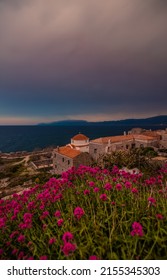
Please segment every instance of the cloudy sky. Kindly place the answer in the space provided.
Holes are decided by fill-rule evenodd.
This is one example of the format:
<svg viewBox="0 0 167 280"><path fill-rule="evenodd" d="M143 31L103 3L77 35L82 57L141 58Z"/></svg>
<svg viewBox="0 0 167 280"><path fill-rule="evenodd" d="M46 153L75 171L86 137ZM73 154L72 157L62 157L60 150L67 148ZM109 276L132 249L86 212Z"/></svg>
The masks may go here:
<svg viewBox="0 0 167 280"><path fill-rule="evenodd" d="M66 119L83 119L93 121L145 117L163 114L167 114L167 0L161 0L23 0L0 0L0 124L31 124L43 121L52 121Z"/></svg>

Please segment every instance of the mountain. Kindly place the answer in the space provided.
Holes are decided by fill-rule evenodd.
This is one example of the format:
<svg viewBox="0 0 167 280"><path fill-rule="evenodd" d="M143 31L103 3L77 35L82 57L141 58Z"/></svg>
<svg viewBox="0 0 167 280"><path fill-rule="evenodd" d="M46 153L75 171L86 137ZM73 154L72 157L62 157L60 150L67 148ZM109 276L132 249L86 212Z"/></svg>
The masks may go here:
<svg viewBox="0 0 167 280"><path fill-rule="evenodd" d="M87 125L88 123L87 121L83 120L60 120L62 121L57 121L49 123L41 123L37 125L42 126L69 126L69 125L73 126L78 125L76 126L80 125L78 126L83 125Z"/></svg>
<svg viewBox="0 0 167 280"><path fill-rule="evenodd" d="M37 125L41 126L92 126L90 125L96 126L98 125L113 126L111 125L115 126L128 125L132 126L151 125L158 125L167 126L167 115L163 115L159 116L156 116L147 118L137 119L128 119L112 121L91 122L90 122L83 120L65 120L57 121L49 123L41 123Z"/></svg>

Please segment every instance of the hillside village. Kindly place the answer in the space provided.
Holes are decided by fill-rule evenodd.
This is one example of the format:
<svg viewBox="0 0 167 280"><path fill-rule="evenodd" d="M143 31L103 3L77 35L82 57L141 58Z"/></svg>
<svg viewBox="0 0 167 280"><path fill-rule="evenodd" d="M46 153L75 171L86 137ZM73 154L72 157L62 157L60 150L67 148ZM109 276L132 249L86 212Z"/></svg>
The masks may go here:
<svg viewBox="0 0 167 280"><path fill-rule="evenodd" d="M104 155L111 155L115 152L121 151L126 152L131 151L136 148L146 148L151 147L158 155L152 159L161 162L167 162L167 129L153 131L140 128L134 128L126 133L125 131L123 135L115 136L102 137L90 140L89 137L81 133L73 136L67 145L54 148L54 147L47 148L43 150L30 152L0 153L0 198L5 197L15 192L20 192L27 188L28 188L37 183L43 183L48 180L52 176L60 176L62 172L66 171L72 167L77 167L80 165L91 165L97 163L99 158Z"/></svg>
<svg viewBox="0 0 167 280"><path fill-rule="evenodd" d="M155 149L155 151L162 151L167 149L167 129L154 131L144 129L140 128L135 128L128 132L129 133L124 132L124 135L103 137L91 140L85 135L80 133L76 135L72 138L70 143L65 146L61 147L57 147L53 152L53 167L54 173L59 174L67 170L72 167L78 167L80 164L85 165L89 165L93 161L97 161L100 156L106 154L110 154L116 151L126 151L130 150L134 148L142 148L151 147ZM160 156L162 157L157 157L157 160L166 160L167 158ZM162 152L158 154L162 155Z"/></svg>

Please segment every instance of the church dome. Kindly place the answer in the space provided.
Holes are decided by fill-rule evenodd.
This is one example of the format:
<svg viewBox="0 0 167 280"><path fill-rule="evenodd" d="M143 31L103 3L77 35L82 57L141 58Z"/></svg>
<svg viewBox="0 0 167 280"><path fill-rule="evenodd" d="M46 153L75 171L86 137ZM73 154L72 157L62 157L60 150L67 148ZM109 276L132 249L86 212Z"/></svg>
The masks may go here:
<svg viewBox="0 0 167 280"><path fill-rule="evenodd" d="M82 141L90 139L89 138L83 134L80 133L71 138L72 140L77 141L75 140L79 141Z"/></svg>

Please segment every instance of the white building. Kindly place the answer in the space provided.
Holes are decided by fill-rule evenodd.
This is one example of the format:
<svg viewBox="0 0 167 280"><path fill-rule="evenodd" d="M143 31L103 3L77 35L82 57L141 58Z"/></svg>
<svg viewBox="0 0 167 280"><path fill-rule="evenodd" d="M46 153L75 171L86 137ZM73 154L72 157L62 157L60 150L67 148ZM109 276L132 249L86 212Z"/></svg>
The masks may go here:
<svg viewBox="0 0 167 280"><path fill-rule="evenodd" d="M83 134L80 133L71 138L71 144L69 144L67 145L76 150L78 150L82 152L88 152L89 154L89 138Z"/></svg>

